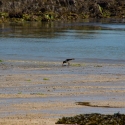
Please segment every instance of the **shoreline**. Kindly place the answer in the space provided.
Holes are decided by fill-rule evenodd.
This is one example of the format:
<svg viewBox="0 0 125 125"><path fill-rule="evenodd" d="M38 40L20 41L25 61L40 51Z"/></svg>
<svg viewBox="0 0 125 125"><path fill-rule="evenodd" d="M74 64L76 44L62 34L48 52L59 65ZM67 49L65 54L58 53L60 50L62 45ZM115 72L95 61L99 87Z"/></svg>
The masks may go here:
<svg viewBox="0 0 125 125"><path fill-rule="evenodd" d="M1 99L0 108L1 106L0 113L0 124L12 124L16 125L27 124L50 125L54 125L58 118L77 115L80 114L92 113L96 113L113 114L118 112L123 113L125 112L125 100L124 96L125 90L124 86L125 78L125 69L124 71L125 64L97 63L75 62L71 62L71 66L66 66L62 67L61 62L29 61L5 60L7 61L0 62L0 101ZM75 104L78 102L89 102L91 106L79 105Z"/></svg>
<svg viewBox="0 0 125 125"><path fill-rule="evenodd" d="M76 64L74 63L80 64L84 63L88 64L86 63L91 64L123 64L123 65L125 64L125 60L123 59L106 59L92 58L74 58L76 59L70 62L72 63ZM20 59L16 58L17 59L9 58L1 58L0 60L3 62L13 62L17 63L15 62L22 63L20 62L24 63L27 62L27 63L31 62L32 63L44 63L42 62L47 63L61 63L67 58L65 57L59 58L53 57L55 58L49 57L48 58L40 59L36 58L32 59L22 59L24 58Z"/></svg>

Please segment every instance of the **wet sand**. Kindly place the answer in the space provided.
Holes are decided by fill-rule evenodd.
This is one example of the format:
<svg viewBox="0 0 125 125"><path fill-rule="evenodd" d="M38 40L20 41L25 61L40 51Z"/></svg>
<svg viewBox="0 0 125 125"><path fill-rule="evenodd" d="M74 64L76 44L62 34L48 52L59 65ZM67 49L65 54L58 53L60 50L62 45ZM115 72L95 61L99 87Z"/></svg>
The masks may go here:
<svg viewBox="0 0 125 125"><path fill-rule="evenodd" d="M118 112L125 113L125 64L101 63L95 63L73 62L72 61L71 66L63 66L62 68L61 62L54 62L32 61L5 60L2 62L0 62L0 108L0 125L26 125L54 125L56 121L60 118L64 116L73 116L78 114L93 113L113 114ZM90 106L81 105L77 105L76 101L77 102L89 102Z"/></svg>

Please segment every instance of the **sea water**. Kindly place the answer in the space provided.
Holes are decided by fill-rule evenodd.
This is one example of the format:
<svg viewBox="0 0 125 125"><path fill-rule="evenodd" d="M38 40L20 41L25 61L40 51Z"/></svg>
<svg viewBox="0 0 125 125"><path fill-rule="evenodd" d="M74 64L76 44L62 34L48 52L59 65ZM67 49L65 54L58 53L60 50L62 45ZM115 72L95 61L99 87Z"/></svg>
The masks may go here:
<svg viewBox="0 0 125 125"><path fill-rule="evenodd" d="M29 60L50 60L57 61L62 60L66 58L75 58L75 60L82 61L105 62L109 61L110 62L120 62L124 63L125 61L125 20L117 20L111 19L109 20L91 20L76 22L38 22L8 23L4 23L0 24L0 59L6 59Z"/></svg>

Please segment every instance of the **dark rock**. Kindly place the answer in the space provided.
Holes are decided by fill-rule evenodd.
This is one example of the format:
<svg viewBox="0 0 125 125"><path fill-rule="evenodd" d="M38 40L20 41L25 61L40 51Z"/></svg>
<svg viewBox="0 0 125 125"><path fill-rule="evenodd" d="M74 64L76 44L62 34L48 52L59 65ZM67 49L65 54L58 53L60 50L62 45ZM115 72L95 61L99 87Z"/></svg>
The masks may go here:
<svg viewBox="0 0 125 125"><path fill-rule="evenodd" d="M0 6L3 4L1 0L0 2Z"/></svg>

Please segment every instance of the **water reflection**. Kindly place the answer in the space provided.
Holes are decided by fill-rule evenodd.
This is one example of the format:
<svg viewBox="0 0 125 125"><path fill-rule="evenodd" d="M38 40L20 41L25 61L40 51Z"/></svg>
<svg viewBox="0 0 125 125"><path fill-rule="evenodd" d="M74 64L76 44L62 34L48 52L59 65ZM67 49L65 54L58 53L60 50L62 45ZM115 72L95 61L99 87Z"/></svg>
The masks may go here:
<svg viewBox="0 0 125 125"><path fill-rule="evenodd" d="M124 24L118 25L115 23L109 24L110 21L92 21L94 20L90 21L86 20L83 22L64 22L46 22L48 23L42 22L30 22L14 23L0 24L0 37L37 37L50 38L59 37L60 35L60 33L65 33L70 31L68 30L75 30L72 32L76 32L75 31L78 33L77 31L84 30L83 33L85 35L94 33L95 30L105 30L103 29L112 30L124 30L125 32L125 28ZM81 37L80 35L77 36ZM92 31L92 32L89 31L93 30ZM96 33L97 35L97 32Z"/></svg>
<svg viewBox="0 0 125 125"><path fill-rule="evenodd" d="M62 58L67 58L71 57L79 59L90 60L100 59L102 60L106 59L107 60L111 59L112 60L125 60L125 28L124 21L120 20L118 22L114 20L95 20L86 20L83 22L47 22L49 23L41 22L36 22L14 23L10 23L0 24L0 55L2 58L6 58L29 59L39 59L39 57L42 57L42 59L54 59L56 60Z"/></svg>

